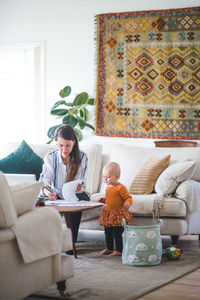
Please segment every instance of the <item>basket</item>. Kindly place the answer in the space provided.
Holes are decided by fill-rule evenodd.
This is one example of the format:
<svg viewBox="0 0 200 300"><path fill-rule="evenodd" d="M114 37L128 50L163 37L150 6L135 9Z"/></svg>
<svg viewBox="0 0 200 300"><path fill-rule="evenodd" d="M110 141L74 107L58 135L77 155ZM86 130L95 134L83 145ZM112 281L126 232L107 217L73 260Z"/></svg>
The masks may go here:
<svg viewBox="0 0 200 300"><path fill-rule="evenodd" d="M162 253L162 242L160 232L160 227L162 221L158 220L156 225L140 226L136 226L126 225L125 220L126 219L122 219L122 226L124 227L124 231L122 235L123 240L122 263L126 265L135 266L152 266L157 265L161 263Z"/></svg>

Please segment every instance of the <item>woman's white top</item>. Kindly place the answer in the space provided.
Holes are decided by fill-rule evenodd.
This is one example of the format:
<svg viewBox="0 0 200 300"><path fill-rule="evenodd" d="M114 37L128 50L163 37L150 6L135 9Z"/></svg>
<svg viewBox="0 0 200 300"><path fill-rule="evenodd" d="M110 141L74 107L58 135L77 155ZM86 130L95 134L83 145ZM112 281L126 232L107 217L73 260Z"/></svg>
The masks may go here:
<svg viewBox="0 0 200 300"><path fill-rule="evenodd" d="M67 167L63 162L60 151L57 148L46 155L44 159L44 162L41 175L40 176L40 181L42 181L44 186L47 186L51 187L52 191L57 192L58 196L62 197L62 188L64 183L66 183L67 173ZM84 152L80 151L81 156L81 160L80 165L74 179L75 180L79 179L84 181L85 183L85 178L87 167L88 162L88 158L86 154Z"/></svg>

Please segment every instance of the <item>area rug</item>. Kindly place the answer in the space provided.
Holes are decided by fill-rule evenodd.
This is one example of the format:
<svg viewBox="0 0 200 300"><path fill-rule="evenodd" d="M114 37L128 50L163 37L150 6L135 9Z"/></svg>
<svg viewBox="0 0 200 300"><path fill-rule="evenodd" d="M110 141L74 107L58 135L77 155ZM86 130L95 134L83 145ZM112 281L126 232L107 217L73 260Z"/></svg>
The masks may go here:
<svg viewBox="0 0 200 300"><path fill-rule="evenodd" d="M180 240L179 246L183 249L184 253L180 259L175 261L163 261L160 265L151 267L135 267L123 265L121 261L121 257L115 257L103 256L98 253L106 246L101 242L83 242L77 244L78 255L78 259L74 259L75 269L75 276L67 281L68 291L71 295L70 299L73 300L83 299L92 300L108 300L112 299L119 300L132 300L137 299L143 295L164 285L200 267L200 244L198 240ZM53 285L47 289L43 290L36 294L26 298L26 300L45 299L61 299L55 285ZM163 246L166 247L170 245L170 239L163 239Z"/></svg>
<svg viewBox="0 0 200 300"><path fill-rule="evenodd" d="M200 121L200 7L163 10L129 12L102 14L96 16L97 32L97 101L96 134L102 136L169 139L199 139Z"/></svg>

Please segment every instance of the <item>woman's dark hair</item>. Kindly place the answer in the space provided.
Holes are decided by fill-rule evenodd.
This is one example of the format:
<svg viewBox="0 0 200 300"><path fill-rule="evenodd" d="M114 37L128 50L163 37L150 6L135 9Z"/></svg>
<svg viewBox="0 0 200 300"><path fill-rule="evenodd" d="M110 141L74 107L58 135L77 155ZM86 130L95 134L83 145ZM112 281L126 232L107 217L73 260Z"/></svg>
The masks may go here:
<svg viewBox="0 0 200 300"><path fill-rule="evenodd" d="M68 171L67 174L67 181L71 181L75 179L74 178L78 170L80 164L81 158L78 141L74 130L70 125L62 125L56 129L54 136L54 139L56 142L58 137L68 140L75 141L73 148L70 154Z"/></svg>

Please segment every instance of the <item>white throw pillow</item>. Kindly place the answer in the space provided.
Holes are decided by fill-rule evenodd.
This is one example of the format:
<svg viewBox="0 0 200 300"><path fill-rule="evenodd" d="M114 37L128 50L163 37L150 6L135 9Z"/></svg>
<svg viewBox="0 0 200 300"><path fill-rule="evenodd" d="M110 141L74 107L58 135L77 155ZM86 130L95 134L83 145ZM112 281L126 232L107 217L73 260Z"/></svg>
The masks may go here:
<svg viewBox="0 0 200 300"><path fill-rule="evenodd" d="M194 161L184 161L182 162L178 162L171 165L166 168L161 174L158 178L155 185L155 192L159 195L165 195L173 193L176 189L179 184L185 180L187 180L191 179L195 171L196 166L196 162Z"/></svg>
<svg viewBox="0 0 200 300"><path fill-rule="evenodd" d="M13 185L10 185L10 188L12 195L14 205L17 215L19 216L29 211L33 210L37 201L38 196L39 196L40 189L42 185L42 182L28 182L26 183L17 184Z"/></svg>

